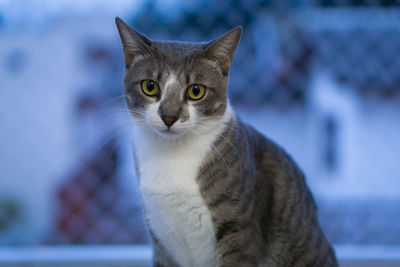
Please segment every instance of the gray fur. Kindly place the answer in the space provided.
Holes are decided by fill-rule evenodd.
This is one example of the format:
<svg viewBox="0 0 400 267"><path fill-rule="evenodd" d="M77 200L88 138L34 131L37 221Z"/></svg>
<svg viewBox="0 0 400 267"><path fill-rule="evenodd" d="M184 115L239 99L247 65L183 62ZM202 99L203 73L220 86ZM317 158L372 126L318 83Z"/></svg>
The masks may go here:
<svg viewBox="0 0 400 267"><path fill-rule="evenodd" d="M326 239L318 223L316 206L301 171L289 156L277 145L237 118L234 118L226 124L224 132L213 145L217 153L210 152L203 163L197 178L201 194L209 209L216 234L218 266L259 266L266 263L268 267L278 266L337 266L337 262L332 248ZM227 97L228 71L232 61L234 51L239 41L241 30L237 28L218 39L209 43L189 43L152 41L143 35L131 29L123 22L117 18L117 23L124 49L124 55L127 66L124 79L127 103L133 116L139 116L149 103L160 101L159 97L148 98L140 91L140 81L149 78L158 82L162 88L171 72L176 73L180 85L169 93L160 107L159 114L164 113L170 116L177 116L182 120L188 120L188 106L192 104L204 119L215 120L223 115L227 106ZM151 234L155 253L155 266L177 266L155 236ZM185 89L192 83L204 84L208 89L202 101L191 102L185 98Z"/></svg>
<svg viewBox="0 0 400 267"><path fill-rule="evenodd" d="M223 155L224 162L214 154L210 154L199 174L198 181L200 185L201 191L213 217L218 245L218 255L222 266L258 266L262 262L267 262L269 266L338 266L333 252L318 223L316 206L312 196L306 185L303 174L292 160L282 149L250 127L237 119L232 121L215 145L219 153Z"/></svg>

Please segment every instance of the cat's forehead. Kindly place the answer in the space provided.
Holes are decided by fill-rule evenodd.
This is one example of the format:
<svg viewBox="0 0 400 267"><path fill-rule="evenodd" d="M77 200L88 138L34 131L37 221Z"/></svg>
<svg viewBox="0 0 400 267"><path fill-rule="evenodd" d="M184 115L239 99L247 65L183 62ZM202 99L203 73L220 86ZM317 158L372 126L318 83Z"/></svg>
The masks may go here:
<svg viewBox="0 0 400 267"><path fill-rule="evenodd" d="M204 64L200 64L202 58L201 53L206 45L207 44L201 43L192 43L173 41L164 41L162 42L153 42L152 49L156 51L157 59L160 64L161 76L164 76L173 73L178 77L188 75L189 73L193 75L201 73L204 68L200 68Z"/></svg>
<svg viewBox="0 0 400 267"><path fill-rule="evenodd" d="M205 44L203 43L179 42L181 41L153 41L152 46L153 47L161 54L171 60L178 60L193 55L197 53L204 48Z"/></svg>
<svg viewBox="0 0 400 267"><path fill-rule="evenodd" d="M194 80L206 84L214 84L221 80L221 71L216 67L216 63L208 58L204 57L203 53L208 43L194 43L174 41L153 41L146 52L149 52L136 57L133 63L134 67L130 69L125 77L128 80L137 80L138 78L155 79L160 82L164 82L171 77L175 77L177 82L187 83Z"/></svg>

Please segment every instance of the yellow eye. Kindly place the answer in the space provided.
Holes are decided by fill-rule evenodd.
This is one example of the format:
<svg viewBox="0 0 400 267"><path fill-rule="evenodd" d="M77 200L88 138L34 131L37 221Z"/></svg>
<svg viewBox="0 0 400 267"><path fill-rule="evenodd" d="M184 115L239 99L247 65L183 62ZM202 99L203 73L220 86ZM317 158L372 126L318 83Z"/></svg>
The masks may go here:
<svg viewBox="0 0 400 267"><path fill-rule="evenodd" d="M189 87L186 92L187 97L191 99L192 100L198 100L202 98L204 96L205 92L205 86L198 84L194 84L190 86Z"/></svg>
<svg viewBox="0 0 400 267"><path fill-rule="evenodd" d="M143 80L141 85L142 89L142 90L146 95L150 96L154 96L158 95L159 91L159 86L155 81L151 80Z"/></svg>

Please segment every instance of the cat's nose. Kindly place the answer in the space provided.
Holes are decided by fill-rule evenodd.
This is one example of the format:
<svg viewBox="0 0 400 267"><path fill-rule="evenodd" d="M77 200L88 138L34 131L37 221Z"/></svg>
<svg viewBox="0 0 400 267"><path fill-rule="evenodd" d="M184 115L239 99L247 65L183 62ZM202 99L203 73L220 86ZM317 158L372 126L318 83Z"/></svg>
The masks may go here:
<svg viewBox="0 0 400 267"><path fill-rule="evenodd" d="M172 126L178 119L178 117L174 116L170 117L172 116L166 116L162 115L161 117L165 125L168 127Z"/></svg>

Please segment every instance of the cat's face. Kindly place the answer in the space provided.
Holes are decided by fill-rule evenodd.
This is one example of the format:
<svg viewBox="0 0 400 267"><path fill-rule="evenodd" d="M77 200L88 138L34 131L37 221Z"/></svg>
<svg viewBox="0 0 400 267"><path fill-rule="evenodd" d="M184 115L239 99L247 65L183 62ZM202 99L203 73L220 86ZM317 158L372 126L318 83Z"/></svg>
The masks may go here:
<svg viewBox="0 0 400 267"><path fill-rule="evenodd" d="M132 29L117 17L116 22L124 48L124 55L126 66L124 80L126 101L130 112L139 126L149 128L161 137L172 139L190 133L199 134L212 130L212 125L217 122L225 112L227 104L227 94L228 73L232 60L233 54L241 35L241 28L235 28L220 38L209 43L189 43L152 41L143 35Z"/></svg>

